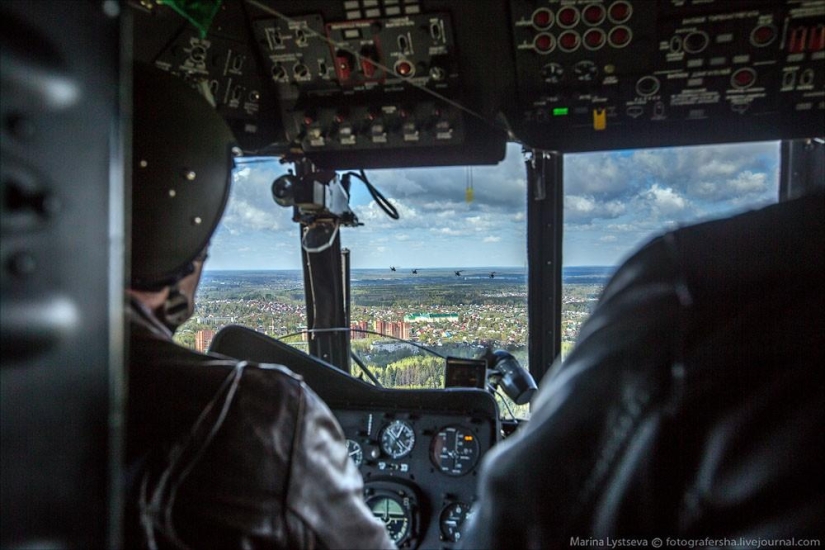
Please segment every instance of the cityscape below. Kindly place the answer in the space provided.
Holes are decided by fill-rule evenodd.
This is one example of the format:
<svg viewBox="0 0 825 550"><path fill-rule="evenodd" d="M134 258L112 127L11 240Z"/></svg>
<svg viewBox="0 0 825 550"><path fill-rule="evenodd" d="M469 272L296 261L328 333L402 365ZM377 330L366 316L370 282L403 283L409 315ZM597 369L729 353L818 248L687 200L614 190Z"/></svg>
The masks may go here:
<svg viewBox="0 0 825 550"><path fill-rule="evenodd" d="M509 350L527 367L527 269L499 267L440 269L354 269L351 274L351 343L353 349L382 384L391 387L442 387L443 379L442 359L421 351L430 348L438 355L474 357L487 348ZM302 271L298 270L272 271L205 271L199 290L195 315L175 333L177 342L203 352L207 351L215 334L226 325L242 325L305 350L312 335L306 324ZM600 266L565 268L563 273L562 350L566 354L572 347L581 325L588 316L615 268Z"/></svg>

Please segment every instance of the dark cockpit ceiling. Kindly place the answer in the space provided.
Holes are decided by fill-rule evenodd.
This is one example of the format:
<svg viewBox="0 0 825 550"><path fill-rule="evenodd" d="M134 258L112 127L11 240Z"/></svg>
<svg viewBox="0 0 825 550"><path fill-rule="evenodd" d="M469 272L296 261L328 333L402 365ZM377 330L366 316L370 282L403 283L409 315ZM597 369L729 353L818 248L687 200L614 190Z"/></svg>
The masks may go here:
<svg viewBox="0 0 825 550"><path fill-rule="evenodd" d="M218 106L249 153L268 155L302 152L320 166L336 169L461 164L494 164L503 158L507 141L517 141L530 148L567 152L806 137L821 133L825 118L825 5L813 0L603 0L224 0L204 35L169 7L135 0L135 57L194 80L206 80Z"/></svg>

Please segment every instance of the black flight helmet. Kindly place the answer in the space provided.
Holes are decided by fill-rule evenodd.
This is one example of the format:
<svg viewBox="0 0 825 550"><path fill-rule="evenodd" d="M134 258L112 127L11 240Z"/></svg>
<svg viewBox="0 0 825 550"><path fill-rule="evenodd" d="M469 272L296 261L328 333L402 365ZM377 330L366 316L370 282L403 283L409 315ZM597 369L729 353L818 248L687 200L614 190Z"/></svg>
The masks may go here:
<svg viewBox="0 0 825 550"><path fill-rule="evenodd" d="M134 64L134 90L131 267L131 287L137 289L152 290L173 284L193 271L193 262L205 249L223 214L229 196L235 138L225 122L208 101L182 79L148 65Z"/></svg>

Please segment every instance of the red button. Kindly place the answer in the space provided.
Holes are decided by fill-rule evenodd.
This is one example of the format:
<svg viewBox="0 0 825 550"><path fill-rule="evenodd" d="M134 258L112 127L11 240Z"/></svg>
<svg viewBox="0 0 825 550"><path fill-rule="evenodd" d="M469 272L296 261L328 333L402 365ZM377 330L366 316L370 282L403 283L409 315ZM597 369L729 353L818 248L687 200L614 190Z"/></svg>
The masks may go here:
<svg viewBox="0 0 825 550"><path fill-rule="evenodd" d="M751 69L739 69L734 73L733 78L733 82L735 86L740 88L744 88L748 87L754 83L756 77L755 72Z"/></svg>
<svg viewBox="0 0 825 550"><path fill-rule="evenodd" d="M566 27L571 27L578 23L579 17L579 13L577 9L573 7L565 7L558 11L557 18L560 25Z"/></svg>
<svg viewBox="0 0 825 550"><path fill-rule="evenodd" d="M554 48L555 44L554 39L552 35L545 33L537 35L534 41L534 46L537 51L542 52L549 52Z"/></svg>
<svg viewBox="0 0 825 550"><path fill-rule="evenodd" d="M542 30L548 28L552 25L553 21L553 17L552 12L546 8L542 8L535 11L532 18L533 24L535 27Z"/></svg>
<svg viewBox="0 0 825 550"><path fill-rule="evenodd" d="M610 17L612 21L617 23L621 23L625 21L629 18L631 13L631 9L630 5L625 2L621 1L619 2L615 2L609 9Z"/></svg>
<svg viewBox="0 0 825 550"><path fill-rule="evenodd" d="M580 42L580 37L576 32L572 31L565 31L559 38L559 43L561 48L566 51L571 51L575 49L579 46Z"/></svg>
<svg viewBox="0 0 825 550"><path fill-rule="evenodd" d="M770 44L774 39L776 35L775 29L771 26L767 25L763 25L754 29L751 35L751 42L757 46L764 46Z"/></svg>
<svg viewBox="0 0 825 550"><path fill-rule="evenodd" d="M400 61L397 66L397 73L402 76L408 76L412 71L412 66L409 62L405 61Z"/></svg>
<svg viewBox="0 0 825 550"><path fill-rule="evenodd" d="M629 29L622 27L616 27L610 31L609 40L610 44L616 47L621 47L626 45L629 43L631 35Z"/></svg>
<svg viewBox="0 0 825 550"><path fill-rule="evenodd" d="M605 16L605 11L603 6L599 5L590 5L585 8L582 13L583 18L587 23L592 25L596 25L600 23L604 20Z"/></svg>
<svg viewBox="0 0 825 550"><path fill-rule="evenodd" d="M605 41L605 37L604 32L599 29L591 29L585 33L584 37L584 41L586 46L591 49L595 49L599 48L603 45Z"/></svg>

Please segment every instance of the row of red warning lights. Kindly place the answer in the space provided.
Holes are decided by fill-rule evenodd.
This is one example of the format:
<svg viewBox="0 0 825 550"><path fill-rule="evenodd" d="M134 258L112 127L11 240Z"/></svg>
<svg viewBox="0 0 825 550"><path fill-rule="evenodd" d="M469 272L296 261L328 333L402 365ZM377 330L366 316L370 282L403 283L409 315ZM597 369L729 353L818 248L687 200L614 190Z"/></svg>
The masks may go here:
<svg viewBox="0 0 825 550"><path fill-rule="evenodd" d="M608 7L601 4L590 4L581 9L571 5L562 7L555 12L545 7L537 9L533 12L531 19L534 27L539 30L547 30L555 24L563 28L572 28L581 23L592 26L600 25L606 20L618 24L624 23L629 20L632 14L632 5L625 0L617 0Z"/></svg>
<svg viewBox="0 0 825 550"><path fill-rule="evenodd" d="M825 25L820 24L815 26L800 26L792 28L788 33L787 48L788 53L795 53L812 52L825 50Z"/></svg>

